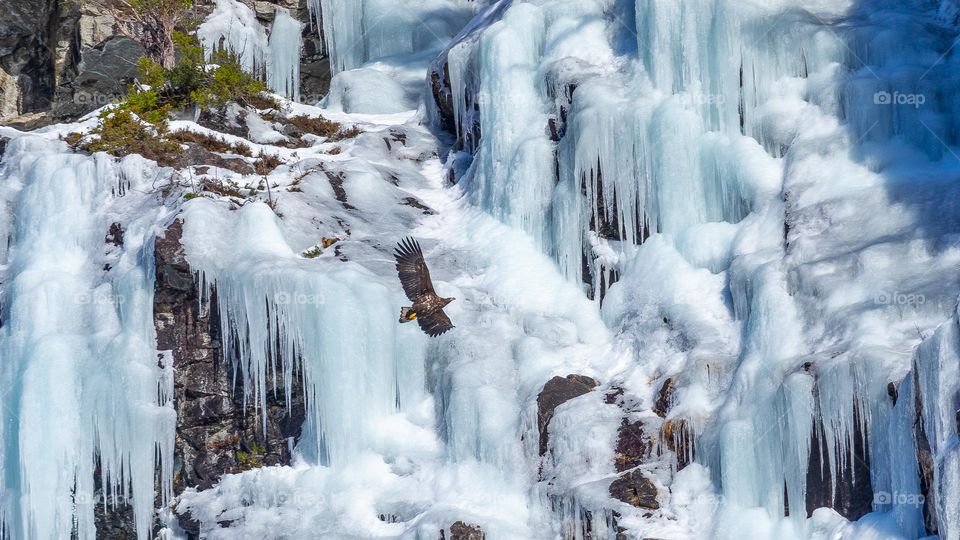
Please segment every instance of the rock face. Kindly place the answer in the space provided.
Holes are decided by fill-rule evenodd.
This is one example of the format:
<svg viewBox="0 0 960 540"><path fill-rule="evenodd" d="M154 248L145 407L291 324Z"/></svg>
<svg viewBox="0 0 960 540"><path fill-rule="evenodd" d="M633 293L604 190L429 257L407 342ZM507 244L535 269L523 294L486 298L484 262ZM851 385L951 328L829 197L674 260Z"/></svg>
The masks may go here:
<svg viewBox="0 0 960 540"><path fill-rule="evenodd" d="M566 377L555 376L545 384L537 399L538 409L539 453L544 456L548 448L549 442L548 426L557 407L570 400L590 392L600 383L596 380L587 376L571 374Z"/></svg>
<svg viewBox="0 0 960 540"><path fill-rule="evenodd" d="M82 0L7 0L0 14L0 125L13 125L22 129L30 129L54 122L75 118L122 97L137 74L136 64L143 52L139 45L115 32L113 18ZM286 9L304 24L301 58L301 92L305 102L315 102L325 95L329 87L330 74L327 54L316 23L310 23L306 0L243 0L256 14L261 23L269 28L278 8ZM200 19L212 11L215 4L212 0L198 0L195 4L196 18Z"/></svg>
<svg viewBox="0 0 960 540"><path fill-rule="evenodd" d="M278 381L278 394L269 398L266 411L256 411L251 407L244 407L242 389L234 386L232 366L223 356L215 298L209 309L200 305L197 286L181 245L182 223L178 219L155 244L156 276L154 315L159 351L169 351L175 372L174 403L178 418L175 449L174 491L178 494L188 487L209 488L224 474L257 467L289 463L293 444L299 436L304 417L303 391L298 381L291 390L293 400L289 412L284 404L282 381ZM181 525L190 532L189 520L182 520ZM262 415L266 415L266 429L264 433Z"/></svg>
<svg viewBox="0 0 960 540"><path fill-rule="evenodd" d="M655 484L640 471L635 469L622 475L611 483L609 492L612 497L635 507L653 510L661 508L658 499L659 491Z"/></svg>
<svg viewBox="0 0 960 540"><path fill-rule="evenodd" d="M450 526L449 531L449 538L444 530L441 530L440 535L440 540L484 540L485 536L481 529L476 526L467 524L461 521L457 521Z"/></svg>
<svg viewBox="0 0 960 540"><path fill-rule="evenodd" d="M848 465L840 471L838 478L834 479L828 461L827 445L833 443L826 440L822 428L815 429L812 434L811 447L807 475L806 506L808 517L815 509L829 506L845 517L854 521L872 511L873 493L871 485L869 455L864 443L864 434L861 429L861 421L855 408L855 427L853 439L854 443L850 451L842 460Z"/></svg>
<svg viewBox="0 0 960 540"><path fill-rule="evenodd" d="M50 45L55 42L56 25L59 17L57 0L7 0L0 11L0 119L16 116L23 113L44 109L50 106L56 84L53 56L50 52Z"/></svg>

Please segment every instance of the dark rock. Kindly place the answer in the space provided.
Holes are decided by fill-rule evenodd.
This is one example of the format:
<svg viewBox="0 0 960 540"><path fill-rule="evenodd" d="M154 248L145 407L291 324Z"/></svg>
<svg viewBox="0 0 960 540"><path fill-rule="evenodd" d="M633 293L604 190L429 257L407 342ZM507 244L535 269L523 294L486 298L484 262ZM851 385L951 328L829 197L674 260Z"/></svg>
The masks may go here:
<svg viewBox="0 0 960 540"><path fill-rule="evenodd" d="M642 421L629 422L624 418L618 431L615 461L615 467L618 472L632 469L648 461L653 447L652 442L645 432Z"/></svg>
<svg viewBox="0 0 960 540"><path fill-rule="evenodd" d="M481 529L474 525L467 524L461 521L457 521L450 526L449 531L449 538L447 538L444 530L440 530L440 540L484 540L485 536Z"/></svg>
<svg viewBox="0 0 960 540"><path fill-rule="evenodd" d="M113 222L110 227L108 233L105 238L105 242L111 245L119 247L124 245L124 230L119 222Z"/></svg>
<svg viewBox="0 0 960 540"><path fill-rule="evenodd" d="M609 492L612 497L635 507L653 510L661 508L657 498L659 491L653 482L639 470L635 469L621 475L610 484Z"/></svg>
<svg viewBox="0 0 960 540"><path fill-rule="evenodd" d="M625 393L625 389L618 387L613 387L611 391L607 393L604 400L606 404L618 404L622 399Z"/></svg>
<svg viewBox="0 0 960 540"><path fill-rule="evenodd" d="M424 215L431 215L435 214L435 211L425 205L417 199L413 197L407 197L403 199L402 204L421 210Z"/></svg>
<svg viewBox="0 0 960 540"><path fill-rule="evenodd" d="M653 408L654 413L662 418L666 417L670 407L675 389L675 380L671 377L666 380L659 390L656 401Z"/></svg>
<svg viewBox="0 0 960 540"><path fill-rule="evenodd" d="M441 129L447 132L452 133L456 132L455 111L453 98L450 86L449 65L445 62L439 67L435 67L431 72L430 77L432 94L440 116L439 120Z"/></svg>
<svg viewBox="0 0 960 540"><path fill-rule="evenodd" d="M677 462L677 470L681 470L694 460L694 450L693 437L686 420L682 418L666 420L663 424L661 431L661 436L669 449L675 453Z"/></svg>
<svg viewBox="0 0 960 540"><path fill-rule="evenodd" d="M925 424L923 416L923 397L920 391L919 372L918 366L914 363L912 372L914 392L914 435L917 446L917 459L919 470L920 490L923 497L923 515L925 528L929 535L939 535L939 519L937 513L937 491L934 484L935 478L936 462L925 429Z"/></svg>
<svg viewBox="0 0 960 540"><path fill-rule="evenodd" d="M549 380L544 386L537 399L538 407L539 455L544 455L548 448L548 426L557 407L570 400L590 392L600 383L594 379L581 375L571 374L564 378L557 376Z"/></svg>
<svg viewBox="0 0 960 540"><path fill-rule="evenodd" d="M896 405L898 398L898 390L896 384L890 381L887 386L887 393L889 397L890 397L892 401L892 405Z"/></svg>
<svg viewBox="0 0 960 540"><path fill-rule="evenodd" d="M54 60L54 49L58 4L57 0L6 0L0 13L0 122L27 113L44 110L50 106L56 84Z"/></svg>
<svg viewBox="0 0 960 540"><path fill-rule="evenodd" d="M847 464L835 479L836 471L831 471L827 455L828 445L835 443L826 439L822 425L816 424L811 434L811 449L808 461L806 499L805 504L808 517L817 508L830 507L848 519L854 521L872 511L873 495L870 474L870 458L864 440L865 434L861 428L862 419L859 412L859 407L855 407L854 421L853 448L847 450L847 454L837 460Z"/></svg>

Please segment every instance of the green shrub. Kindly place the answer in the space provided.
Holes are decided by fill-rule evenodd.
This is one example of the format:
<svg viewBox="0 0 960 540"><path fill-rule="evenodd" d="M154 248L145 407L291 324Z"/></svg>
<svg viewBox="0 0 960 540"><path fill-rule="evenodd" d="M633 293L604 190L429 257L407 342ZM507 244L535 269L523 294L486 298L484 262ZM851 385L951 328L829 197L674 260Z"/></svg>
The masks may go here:
<svg viewBox="0 0 960 540"><path fill-rule="evenodd" d="M112 111L103 118L100 124L91 132L98 137L86 145L85 150L92 152L105 152L118 156L124 156L135 153L163 164L179 151L179 146L174 142L167 140L163 135L163 126L146 125L129 110L121 108Z"/></svg>
<svg viewBox="0 0 960 540"><path fill-rule="evenodd" d="M190 94L191 100L202 108L207 109L222 109L230 102L237 102L245 104L247 100L267 90L266 85L252 74L243 70L237 53L230 51L218 51L212 55L211 62L219 67L209 72L209 76L204 85L193 90Z"/></svg>

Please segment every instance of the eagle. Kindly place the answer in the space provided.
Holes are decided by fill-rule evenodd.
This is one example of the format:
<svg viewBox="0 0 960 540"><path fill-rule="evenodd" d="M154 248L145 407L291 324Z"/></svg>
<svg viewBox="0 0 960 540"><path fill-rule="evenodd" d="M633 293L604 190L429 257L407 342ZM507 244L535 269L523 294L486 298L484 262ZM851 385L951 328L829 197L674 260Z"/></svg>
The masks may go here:
<svg viewBox="0 0 960 540"><path fill-rule="evenodd" d="M413 305L401 309L399 323L417 321L421 329L429 336L437 337L455 327L442 309L456 298L443 298L436 294L420 245L415 239L409 237L399 242L394 255L399 278L405 293Z"/></svg>

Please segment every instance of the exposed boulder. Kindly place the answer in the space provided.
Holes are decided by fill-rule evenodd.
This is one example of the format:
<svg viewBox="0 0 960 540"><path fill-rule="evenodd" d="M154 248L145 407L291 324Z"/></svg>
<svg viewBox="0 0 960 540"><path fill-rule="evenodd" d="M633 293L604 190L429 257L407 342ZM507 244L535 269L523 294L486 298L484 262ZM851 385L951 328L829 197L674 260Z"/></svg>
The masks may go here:
<svg viewBox="0 0 960 540"><path fill-rule="evenodd" d="M553 417L556 408L570 400L590 392L600 383L596 380L587 376L572 374L565 377L555 376L545 384L537 399L538 409L539 453L544 456L548 448L549 437L548 428L550 421Z"/></svg>
<svg viewBox="0 0 960 540"><path fill-rule="evenodd" d="M440 532L440 540L484 540L485 536L481 529L477 526L467 524L461 521L457 521L450 526L449 531L449 538L447 538L446 531L442 530Z"/></svg>
<svg viewBox="0 0 960 540"><path fill-rule="evenodd" d="M659 491L655 484L638 469L634 469L621 475L610 484L609 491L610 495L614 498L635 507L653 510L661 508L658 499Z"/></svg>
<svg viewBox="0 0 960 540"><path fill-rule="evenodd" d="M629 470L649 461L652 449L654 445L645 431L642 421L629 422L624 418L619 429L615 457L615 467L618 472Z"/></svg>
<svg viewBox="0 0 960 540"><path fill-rule="evenodd" d="M58 2L54 0L7 0L0 11L0 122L27 113L45 109L50 106L56 84L53 50L58 12Z"/></svg>
<svg viewBox="0 0 960 540"><path fill-rule="evenodd" d="M671 376L662 385L657 395L657 399L653 408L653 412L662 418L666 417L671 405L675 388L675 379Z"/></svg>

